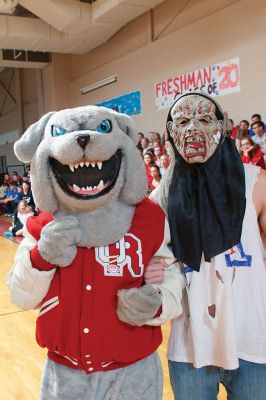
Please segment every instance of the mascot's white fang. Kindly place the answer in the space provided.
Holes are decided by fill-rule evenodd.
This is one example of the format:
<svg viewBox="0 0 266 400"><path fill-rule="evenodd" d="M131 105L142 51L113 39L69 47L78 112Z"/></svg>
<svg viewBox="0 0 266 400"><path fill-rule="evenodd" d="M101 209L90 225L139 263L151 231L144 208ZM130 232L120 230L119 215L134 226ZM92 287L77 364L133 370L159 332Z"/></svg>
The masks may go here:
<svg viewBox="0 0 266 400"><path fill-rule="evenodd" d="M41 399L117 400L127 398L131 400L160 400L162 396L162 373L156 350L161 341L161 331L158 325L181 314L180 300L184 282L180 269L167 245L170 236L168 224L160 208L146 199L147 185L143 162L136 147L137 134L132 119L127 116L102 107L88 106L51 113L44 116L36 124L32 125L15 145L15 153L22 162L31 162L32 188L36 204L41 211L39 216L29 219L24 233L25 237L17 252L14 265L8 276L8 284L12 301L23 309L40 308L37 324L36 337L39 345L48 349L48 355L41 386ZM163 285L143 285L143 275L150 258L155 255L166 258L169 265Z"/></svg>

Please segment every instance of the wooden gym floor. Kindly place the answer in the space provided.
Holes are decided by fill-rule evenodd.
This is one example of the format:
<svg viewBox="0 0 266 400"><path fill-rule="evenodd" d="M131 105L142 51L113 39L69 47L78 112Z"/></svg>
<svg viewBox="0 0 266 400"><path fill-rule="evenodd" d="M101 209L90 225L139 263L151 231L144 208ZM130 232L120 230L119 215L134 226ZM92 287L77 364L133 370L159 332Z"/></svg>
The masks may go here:
<svg viewBox="0 0 266 400"><path fill-rule="evenodd" d="M35 341L35 322L37 315L37 311L19 311L17 307L10 303L8 291L5 282L7 273L12 265L13 260L18 244L6 238L0 236L0 400L38 400L39 396L39 389L40 379L44 358L45 360L46 351L38 346ZM165 357L169 332L169 324L163 326L164 341L159 350L160 357L162 361L164 373L164 391L163 400L173 400L168 375L167 366L167 362ZM227 398L222 387L218 400L224 400Z"/></svg>

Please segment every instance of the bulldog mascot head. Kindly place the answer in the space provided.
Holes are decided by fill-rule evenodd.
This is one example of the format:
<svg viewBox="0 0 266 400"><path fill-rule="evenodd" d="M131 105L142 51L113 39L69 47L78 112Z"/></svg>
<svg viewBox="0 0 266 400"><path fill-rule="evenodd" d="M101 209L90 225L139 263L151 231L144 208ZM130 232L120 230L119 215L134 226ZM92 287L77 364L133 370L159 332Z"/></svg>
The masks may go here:
<svg viewBox="0 0 266 400"><path fill-rule="evenodd" d="M67 216L74 215L79 221L81 233L80 246L96 246L109 244L118 240L126 233L130 226L135 206L146 196L147 186L144 167L136 148L137 136L132 119L125 114L121 114L103 107L88 106L60 111L46 114L36 123L29 127L25 134L15 144L14 148L16 156L25 163L31 163L32 190L36 204L40 210L53 213L55 217L62 220Z"/></svg>

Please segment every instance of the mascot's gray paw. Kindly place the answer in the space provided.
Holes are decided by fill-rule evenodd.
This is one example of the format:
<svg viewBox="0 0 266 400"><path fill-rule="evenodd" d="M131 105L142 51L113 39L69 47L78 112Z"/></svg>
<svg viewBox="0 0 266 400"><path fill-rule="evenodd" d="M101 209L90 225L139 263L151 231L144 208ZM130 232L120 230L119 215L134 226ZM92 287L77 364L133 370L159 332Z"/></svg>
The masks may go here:
<svg viewBox="0 0 266 400"><path fill-rule="evenodd" d="M148 320L152 319L158 310L162 303L161 296L159 292L151 285L146 285L139 288L134 288L127 290L120 290L118 293L118 303L117 314L120 320L127 323L131 325L140 326L145 324Z"/></svg>
<svg viewBox="0 0 266 400"><path fill-rule="evenodd" d="M45 260L53 264L58 266L63 267L70 265L76 256L77 252L77 245L81 239L81 232L78 219L72 216L66 216L61 220L55 220L47 224L42 230L40 239L38 242L38 248L41 255Z"/></svg>

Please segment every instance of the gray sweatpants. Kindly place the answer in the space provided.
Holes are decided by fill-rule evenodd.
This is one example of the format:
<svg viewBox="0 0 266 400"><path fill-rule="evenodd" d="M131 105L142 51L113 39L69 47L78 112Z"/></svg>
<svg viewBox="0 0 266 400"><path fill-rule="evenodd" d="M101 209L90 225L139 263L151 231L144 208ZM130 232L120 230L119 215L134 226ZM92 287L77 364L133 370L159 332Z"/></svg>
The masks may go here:
<svg viewBox="0 0 266 400"><path fill-rule="evenodd" d="M152 355L134 364L127 367L105 372L98 372L88 375L83 371L71 369L47 359L45 365L41 385L41 389L40 400L162 400L163 382L161 364L157 353L153 353Z"/></svg>

